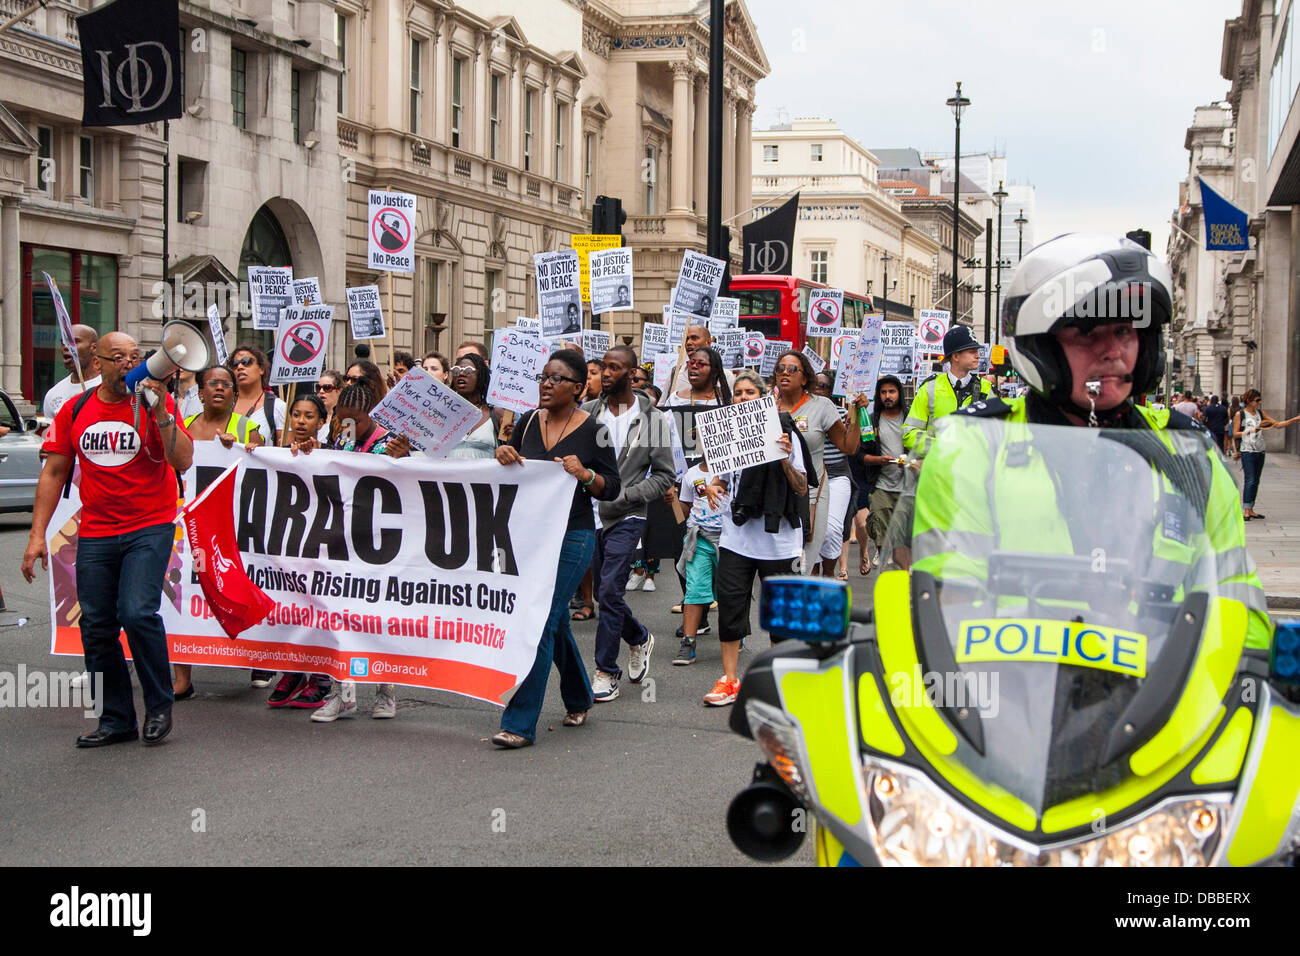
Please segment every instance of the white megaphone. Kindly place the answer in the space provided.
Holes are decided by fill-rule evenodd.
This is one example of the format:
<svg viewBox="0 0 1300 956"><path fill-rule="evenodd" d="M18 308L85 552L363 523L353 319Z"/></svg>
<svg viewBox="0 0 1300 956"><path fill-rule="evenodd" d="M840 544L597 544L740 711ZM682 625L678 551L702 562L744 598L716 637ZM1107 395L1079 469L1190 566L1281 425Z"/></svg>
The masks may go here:
<svg viewBox="0 0 1300 956"><path fill-rule="evenodd" d="M163 325L161 347L146 360L126 374L125 385L129 391L140 393L151 407L156 403L156 396L151 390L141 388L145 379L165 380L179 368L191 372L200 371L209 364L209 349L201 333L185 321L172 321Z"/></svg>

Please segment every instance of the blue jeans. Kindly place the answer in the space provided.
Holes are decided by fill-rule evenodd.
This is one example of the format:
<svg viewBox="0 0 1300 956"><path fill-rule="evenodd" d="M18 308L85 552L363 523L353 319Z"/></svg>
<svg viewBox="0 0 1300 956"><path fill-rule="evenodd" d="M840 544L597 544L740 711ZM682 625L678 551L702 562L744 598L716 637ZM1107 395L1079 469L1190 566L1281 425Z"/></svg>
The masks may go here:
<svg viewBox="0 0 1300 956"><path fill-rule="evenodd" d="M1243 498L1243 508L1253 510L1257 495L1260 478L1265 459L1265 452L1241 452L1241 459L1244 475Z"/></svg>
<svg viewBox="0 0 1300 956"><path fill-rule="evenodd" d="M119 536L79 538L76 559L77 586L81 610L80 628L87 672L102 674L103 711L98 727L109 732L127 732L137 728L130 676L118 638L125 631L142 688L147 715L171 710L173 698L167 639L160 612L163 586L175 535L174 523L150 526Z"/></svg>
<svg viewBox="0 0 1300 956"><path fill-rule="evenodd" d="M501 729L534 740L552 662L560 673L561 696L567 712L589 711L594 702L591 685L570 627L569 601L589 566L595 549L596 533L591 530L576 530L565 533L559 559L553 598L532 669L513 695L502 716Z"/></svg>
<svg viewBox="0 0 1300 956"><path fill-rule="evenodd" d="M595 644L595 663L599 670L617 677L623 676L618 661L621 640L632 646L640 646L649 640L649 631L635 619L625 599L626 582L646 522L645 518L624 518L614 525L597 533L598 574L595 580L596 594L600 609Z"/></svg>

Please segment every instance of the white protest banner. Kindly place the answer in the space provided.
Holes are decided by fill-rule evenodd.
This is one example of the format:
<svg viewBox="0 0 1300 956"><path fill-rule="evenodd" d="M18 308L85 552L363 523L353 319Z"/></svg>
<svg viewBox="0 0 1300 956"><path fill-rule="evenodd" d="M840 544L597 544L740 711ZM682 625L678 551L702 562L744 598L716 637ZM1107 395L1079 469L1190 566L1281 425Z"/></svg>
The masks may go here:
<svg viewBox="0 0 1300 956"><path fill-rule="evenodd" d="M213 304L207 309L207 317L214 346L214 356L216 364L226 365L228 358L228 352L221 313L217 305Z"/></svg>
<svg viewBox="0 0 1300 956"><path fill-rule="evenodd" d="M372 189L368 191L368 267L373 270L414 273L414 237L416 221L416 195Z"/></svg>
<svg viewBox="0 0 1300 956"><path fill-rule="evenodd" d="M851 329L853 330L842 331L833 337L832 341L830 363L831 369L839 369L842 364L842 357L845 353L845 344L850 340L856 340L860 333L860 329Z"/></svg>
<svg viewBox="0 0 1300 956"><path fill-rule="evenodd" d="M318 276L302 279L294 279L292 285L294 303L300 305L323 305Z"/></svg>
<svg viewBox="0 0 1300 956"><path fill-rule="evenodd" d="M329 306L310 307L290 306L283 311L276 337L270 379L270 384L280 384L317 381L323 368L328 337L333 319L334 308Z"/></svg>
<svg viewBox="0 0 1300 956"><path fill-rule="evenodd" d="M71 354L75 363L80 369L80 361L76 346L71 319L55 280L49 273L42 272L47 284L53 302L61 343ZM82 374L89 370L81 370ZM79 379L83 376L79 375L75 377Z"/></svg>
<svg viewBox="0 0 1300 956"><path fill-rule="evenodd" d="M745 339L748 334L745 329L733 328L717 332L715 336L715 346L722 356L724 368L730 370L744 368L744 353Z"/></svg>
<svg viewBox="0 0 1300 956"><path fill-rule="evenodd" d="M791 349L792 343L784 340L765 340L759 371L761 378L768 378L773 375L778 357L785 352Z"/></svg>
<svg viewBox="0 0 1300 956"><path fill-rule="evenodd" d="M544 338L551 339L579 332L582 327L582 306L578 254L573 249L534 254L535 276L541 333Z"/></svg>
<svg viewBox="0 0 1300 956"><path fill-rule="evenodd" d="M413 448L432 458L441 458L479 424L482 414L477 407L418 366L411 369L369 414L372 419L388 431L406 436Z"/></svg>
<svg viewBox="0 0 1300 956"><path fill-rule="evenodd" d="M521 413L537 407L539 395L537 376L541 373L550 350L548 343L535 334L514 327L494 331L489 387L486 400L489 405Z"/></svg>
<svg viewBox="0 0 1300 956"><path fill-rule="evenodd" d="M248 273L253 325L254 330L275 330L279 328L281 310L293 305L293 276L291 267L268 267L248 266Z"/></svg>
<svg viewBox="0 0 1300 956"><path fill-rule="evenodd" d="M633 309L633 252L631 248L615 248L602 251L595 251L588 254L590 277L590 298L592 315L612 311Z"/></svg>
<svg viewBox="0 0 1300 956"><path fill-rule="evenodd" d="M733 297L719 296L715 302L713 310L708 323L708 330L715 335L722 330L737 328L739 324L739 317L740 299Z"/></svg>
<svg viewBox="0 0 1300 956"><path fill-rule="evenodd" d="M657 353L672 351L669 341L669 329L666 324L658 323L646 323L643 327L641 353L642 360L647 361Z"/></svg>
<svg viewBox="0 0 1300 956"><path fill-rule="evenodd" d="M942 355L942 348L943 339L949 328L950 312L946 310L920 310L916 333L916 346L918 353Z"/></svg>
<svg viewBox="0 0 1300 956"><path fill-rule="evenodd" d="M984 344L979 347L979 353L980 359L977 374L984 375L989 373L991 365L991 344Z"/></svg>
<svg viewBox="0 0 1300 956"><path fill-rule="evenodd" d="M378 286L372 285L345 289L353 339L361 339L380 338L385 336L385 328Z"/></svg>
<svg viewBox="0 0 1300 956"><path fill-rule="evenodd" d="M766 343L765 336L761 333L747 331L743 343L743 366L748 367L757 367L763 358Z"/></svg>
<svg viewBox="0 0 1300 956"><path fill-rule="evenodd" d="M861 332L856 344L853 364L848 367L850 372L845 386L846 394L855 394L861 392L873 394L879 374L882 350L882 336L883 314L870 314L864 317Z"/></svg>
<svg viewBox="0 0 1300 956"><path fill-rule="evenodd" d="M583 330L581 338L585 361L602 361L604 355L612 346L612 333L608 331L594 330Z"/></svg>
<svg viewBox="0 0 1300 956"><path fill-rule="evenodd" d="M826 367L826 361L809 345L805 345L801 352L809 359L815 374L821 373Z"/></svg>
<svg viewBox="0 0 1300 956"><path fill-rule="evenodd" d="M699 412L694 418L698 444L712 474L725 474L788 457L776 444L782 433L775 398L769 395L763 398Z"/></svg>
<svg viewBox="0 0 1300 956"><path fill-rule="evenodd" d="M912 381L915 359L915 327L909 322L887 321L882 324L882 357L880 365L881 374L893 374L904 384Z"/></svg>
<svg viewBox="0 0 1300 956"><path fill-rule="evenodd" d="M841 328L842 320L844 291L839 289L824 289L810 292L808 302L807 337L830 336Z"/></svg>
<svg viewBox="0 0 1300 956"><path fill-rule="evenodd" d="M723 260L712 258L687 249L684 253L677 284L674 289L670 304L675 308L706 318L710 316L720 288L726 264Z"/></svg>
<svg viewBox="0 0 1300 956"><path fill-rule="evenodd" d="M568 510L554 504L571 498L575 480L554 462L529 462L526 468L504 468L494 461L431 461L320 450L295 457L285 448L261 448L240 457L232 523L245 571L276 604L267 619L231 640L221 629L192 574L195 557L183 535L173 544L161 608L172 663L326 673L336 678L439 689L502 705L531 669L552 597ZM76 551L77 521L71 518L54 527L51 567L52 654L83 655L73 563L58 556ZM195 496L228 467L232 455L216 442L196 442L193 468L184 476L186 491Z"/></svg>
<svg viewBox="0 0 1300 956"><path fill-rule="evenodd" d="M660 391L663 401L667 400L672 380L672 374L676 367L676 354L672 352L662 352L654 355L653 375L652 382Z"/></svg>
<svg viewBox="0 0 1300 956"><path fill-rule="evenodd" d="M538 335L542 332L539 319L520 316L516 318L515 327L521 331L530 331Z"/></svg>

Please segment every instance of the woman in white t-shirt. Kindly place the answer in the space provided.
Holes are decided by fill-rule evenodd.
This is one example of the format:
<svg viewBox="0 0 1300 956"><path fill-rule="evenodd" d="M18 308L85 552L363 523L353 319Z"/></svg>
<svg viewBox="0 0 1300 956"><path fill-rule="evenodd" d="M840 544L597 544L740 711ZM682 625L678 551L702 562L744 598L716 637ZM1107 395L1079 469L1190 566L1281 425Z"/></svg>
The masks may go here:
<svg viewBox="0 0 1300 956"><path fill-rule="evenodd" d="M738 666L740 642L748 635L754 575L762 579L772 575L798 573L803 557L803 534L792 499L781 516L769 515L752 510L749 491L759 483L784 478L794 499L807 494L806 468L799 444L792 441L791 433L783 433L778 442L786 458L727 475L715 475L704 490L711 508L723 511L718 541L718 563L713 585L718 604L718 622L724 675L704 698L706 704L718 706L734 703L739 689ZM752 372L743 371L737 374L733 394L735 403L759 400L766 391L760 378ZM766 531L769 518L775 519L776 531ZM729 494L732 506L724 510L722 504ZM791 513L795 514L795 523L788 520Z"/></svg>
<svg viewBox="0 0 1300 956"><path fill-rule="evenodd" d="M1244 478L1242 495L1244 520L1265 519L1264 515L1255 512L1254 507L1265 457L1265 446L1262 431L1269 428L1281 428L1300 421L1300 416L1277 422L1262 410L1262 396L1259 390L1251 388L1242 395L1240 411L1234 416L1233 434L1240 437L1240 455Z"/></svg>

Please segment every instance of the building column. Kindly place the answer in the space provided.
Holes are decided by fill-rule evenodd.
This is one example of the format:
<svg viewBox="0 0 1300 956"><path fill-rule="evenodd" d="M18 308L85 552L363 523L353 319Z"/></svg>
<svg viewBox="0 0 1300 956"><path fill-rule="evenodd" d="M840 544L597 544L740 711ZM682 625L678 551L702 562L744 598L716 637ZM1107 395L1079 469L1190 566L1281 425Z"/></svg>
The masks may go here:
<svg viewBox="0 0 1300 956"><path fill-rule="evenodd" d="M723 129L723 177L722 214L724 222L732 218L737 212L735 207L736 139L736 109L737 99L733 89L724 90Z"/></svg>
<svg viewBox="0 0 1300 956"><path fill-rule="evenodd" d="M448 31L443 14L439 13L435 15L435 30L431 53L431 94L434 102L433 113L433 135L427 138L439 142L450 143L448 114L450 97L450 74L448 50Z"/></svg>
<svg viewBox="0 0 1300 956"><path fill-rule="evenodd" d="M691 145L689 135L690 127L689 116L691 104L690 100L691 66L685 59L671 63L673 78L673 100L671 156L670 213L685 213L690 211L689 189Z"/></svg>
<svg viewBox="0 0 1300 956"><path fill-rule="evenodd" d="M0 215L0 259L4 292L2 319L0 330L3 340L0 344L0 352L3 356L3 384L6 391L15 398L21 397L22 346L21 335L21 317L22 299L19 215L20 198L16 197L3 197ZM34 402L38 396L32 396Z"/></svg>
<svg viewBox="0 0 1300 956"><path fill-rule="evenodd" d="M752 206L752 118L755 110L752 101L746 101L738 104L737 110L735 184L735 213L743 213ZM744 217L736 225L743 225Z"/></svg>
<svg viewBox="0 0 1300 956"><path fill-rule="evenodd" d="M693 169L694 183L694 204L695 214L702 219L707 218L708 178L708 86L706 74L697 74L694 92L695 107L693 117L694 127L693 131L694 147Z"/></svg>

